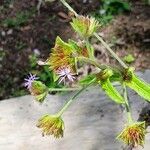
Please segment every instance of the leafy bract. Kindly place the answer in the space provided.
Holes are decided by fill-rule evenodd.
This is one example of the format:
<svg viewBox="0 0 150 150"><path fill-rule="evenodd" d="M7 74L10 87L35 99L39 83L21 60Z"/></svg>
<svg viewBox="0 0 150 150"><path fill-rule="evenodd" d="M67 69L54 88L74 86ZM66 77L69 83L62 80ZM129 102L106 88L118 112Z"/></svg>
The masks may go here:
<svg viewBox="0 0 150 150"><path fill-rule="evenodd" d="M149 84L142 80L133 73L132 72L132 76L131 81L125 81L125 84L135 91L142 97L150 102L150 84Z"/></svg>
<svg viewBox="0 0 150 150"><path fill-rule="evenodd" d="M119 104L124 103L125 103L124 99L123 98L112 84L109 79L109 78L103 81L100 81L100 83L102 87L102 88L111 99L115 102Z"/></svg>

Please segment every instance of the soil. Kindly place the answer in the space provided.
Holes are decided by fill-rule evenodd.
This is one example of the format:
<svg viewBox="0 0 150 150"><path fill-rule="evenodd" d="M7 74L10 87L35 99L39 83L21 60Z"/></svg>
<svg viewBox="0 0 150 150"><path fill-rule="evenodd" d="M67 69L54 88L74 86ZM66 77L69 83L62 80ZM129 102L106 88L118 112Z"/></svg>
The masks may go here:
<svg viewBox="0 0 150 150"><path fill-rule="evenodd" d="M71 14L63 7L61 3L57 1L50 3L45 3L41 5L40 10L40 14L37 10L38 0L31 0L15 0L10 3L6 1L0 1L0 67L0 99L4 99L7 98L27 94L23 86L23 82L24 78L28 73L34 71L30 63L30 57L34 54L41 58L45 60L49 54L52 47L53 47L55 39L58 35L65 40L72 37L75 37L75 34L70 27L69 21L71 20ZM118 16L108 25L100 30L100 33L108 43L112 43L112 37L115 37L116 39L112 46L120 56L124 57L127 53L131 53L136 58L136 62L132 63L138 70L150 68L149 66L150 60L150 51L149 47L150 43L150 28L149 26L150 22L149 18L150 14L149 10L149 6L144 4L139 1L135 1L137 2L133 2L132 9L130 13ZM90 12L94 11L98 9L100 4L99 0L87 1L75 0L70 0L69 2L79 14L86 14ZM102 47L95 44L96 50L96 55L99 61L103 63L116 63L111 59L110 59ZM13 23L8 22L9 18L13 18L17 17L17 15L23 12L27 12L27 19L21 20L23 22L13 24ZM85 68L89 74L90 66ZM34 69L40 69L39 67L35 67ZM83 70L81 67L81 73Z"/></svg>

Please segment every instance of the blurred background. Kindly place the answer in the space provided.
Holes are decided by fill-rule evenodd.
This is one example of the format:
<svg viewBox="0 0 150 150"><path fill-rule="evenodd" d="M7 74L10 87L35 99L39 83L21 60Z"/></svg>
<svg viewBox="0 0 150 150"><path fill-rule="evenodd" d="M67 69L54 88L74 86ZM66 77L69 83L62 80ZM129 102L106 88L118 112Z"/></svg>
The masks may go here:
<svg viewBox="0 0 150 150"><path fill-rule="evenodd" d="M35 74L50 87L56 87L58 86L53 80L52 74L47 67L41 67L37 65L37 60L41 59L46 60L54 44L56 36L58 35L66 41L70 38L77 39L76 35L71 28L69 23L71 20L71 15L65 7L57 0L53 2L41 2L37 0L0 0L0 100L12 97L15 97L28 94L23 85L24 79L29 72ZM138 70L150 69L150 1L148 0L68 0L69 4L80 14L85 15L90 15L96 17L101 24L101 27L99 33L110 45L113 50L128 64L134 66ZM94 45L95 51L95 55L100 63L110 63L115 65L116 62L107 54L102 46L95 39L91 39L91 41ZM92 66L85 66L80 69L79 75L89 74L92 70Z"/></svg>

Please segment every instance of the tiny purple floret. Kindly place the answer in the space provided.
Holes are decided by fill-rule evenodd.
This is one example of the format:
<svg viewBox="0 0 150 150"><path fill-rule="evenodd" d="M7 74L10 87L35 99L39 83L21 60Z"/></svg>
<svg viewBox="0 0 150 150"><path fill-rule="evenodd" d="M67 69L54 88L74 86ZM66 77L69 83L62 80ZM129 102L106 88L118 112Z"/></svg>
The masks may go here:
<svg viewBox="0 0 150 150"><path fill-rule="evenodd" d="M59 78L59 82L60 84L63 80L64 84L66 79L67 79L72 82L73 82L75 78L71 72L70 68L68 67L64 68L59 68L57 72L58 75L60 79Z"/></svg>
<svg viewBox="0 0 150 150"><path fill-rule="evenodd" d="M24 86L28 88L26 89L30 89L32 85L32 82L38 79L39 78L35 76L37 75L32 75L31 73L27 76L28 77L24 79L25 81Z"/></svg>

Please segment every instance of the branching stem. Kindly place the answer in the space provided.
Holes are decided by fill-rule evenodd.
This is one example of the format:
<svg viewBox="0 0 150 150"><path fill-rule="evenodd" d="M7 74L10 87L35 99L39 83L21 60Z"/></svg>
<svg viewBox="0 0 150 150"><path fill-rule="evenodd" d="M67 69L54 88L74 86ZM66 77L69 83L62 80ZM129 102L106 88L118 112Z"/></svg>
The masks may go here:
<svg viewBox="0 0 150 150"><path fill-rule="evenodd" d="M94 78L90 83L77 92L72 98L71 97L69 101L68 99L68 101L64 106L57 114L59 116L61 116L65 111L77 97L77 96L90 86L95 80Z"/></svg>

